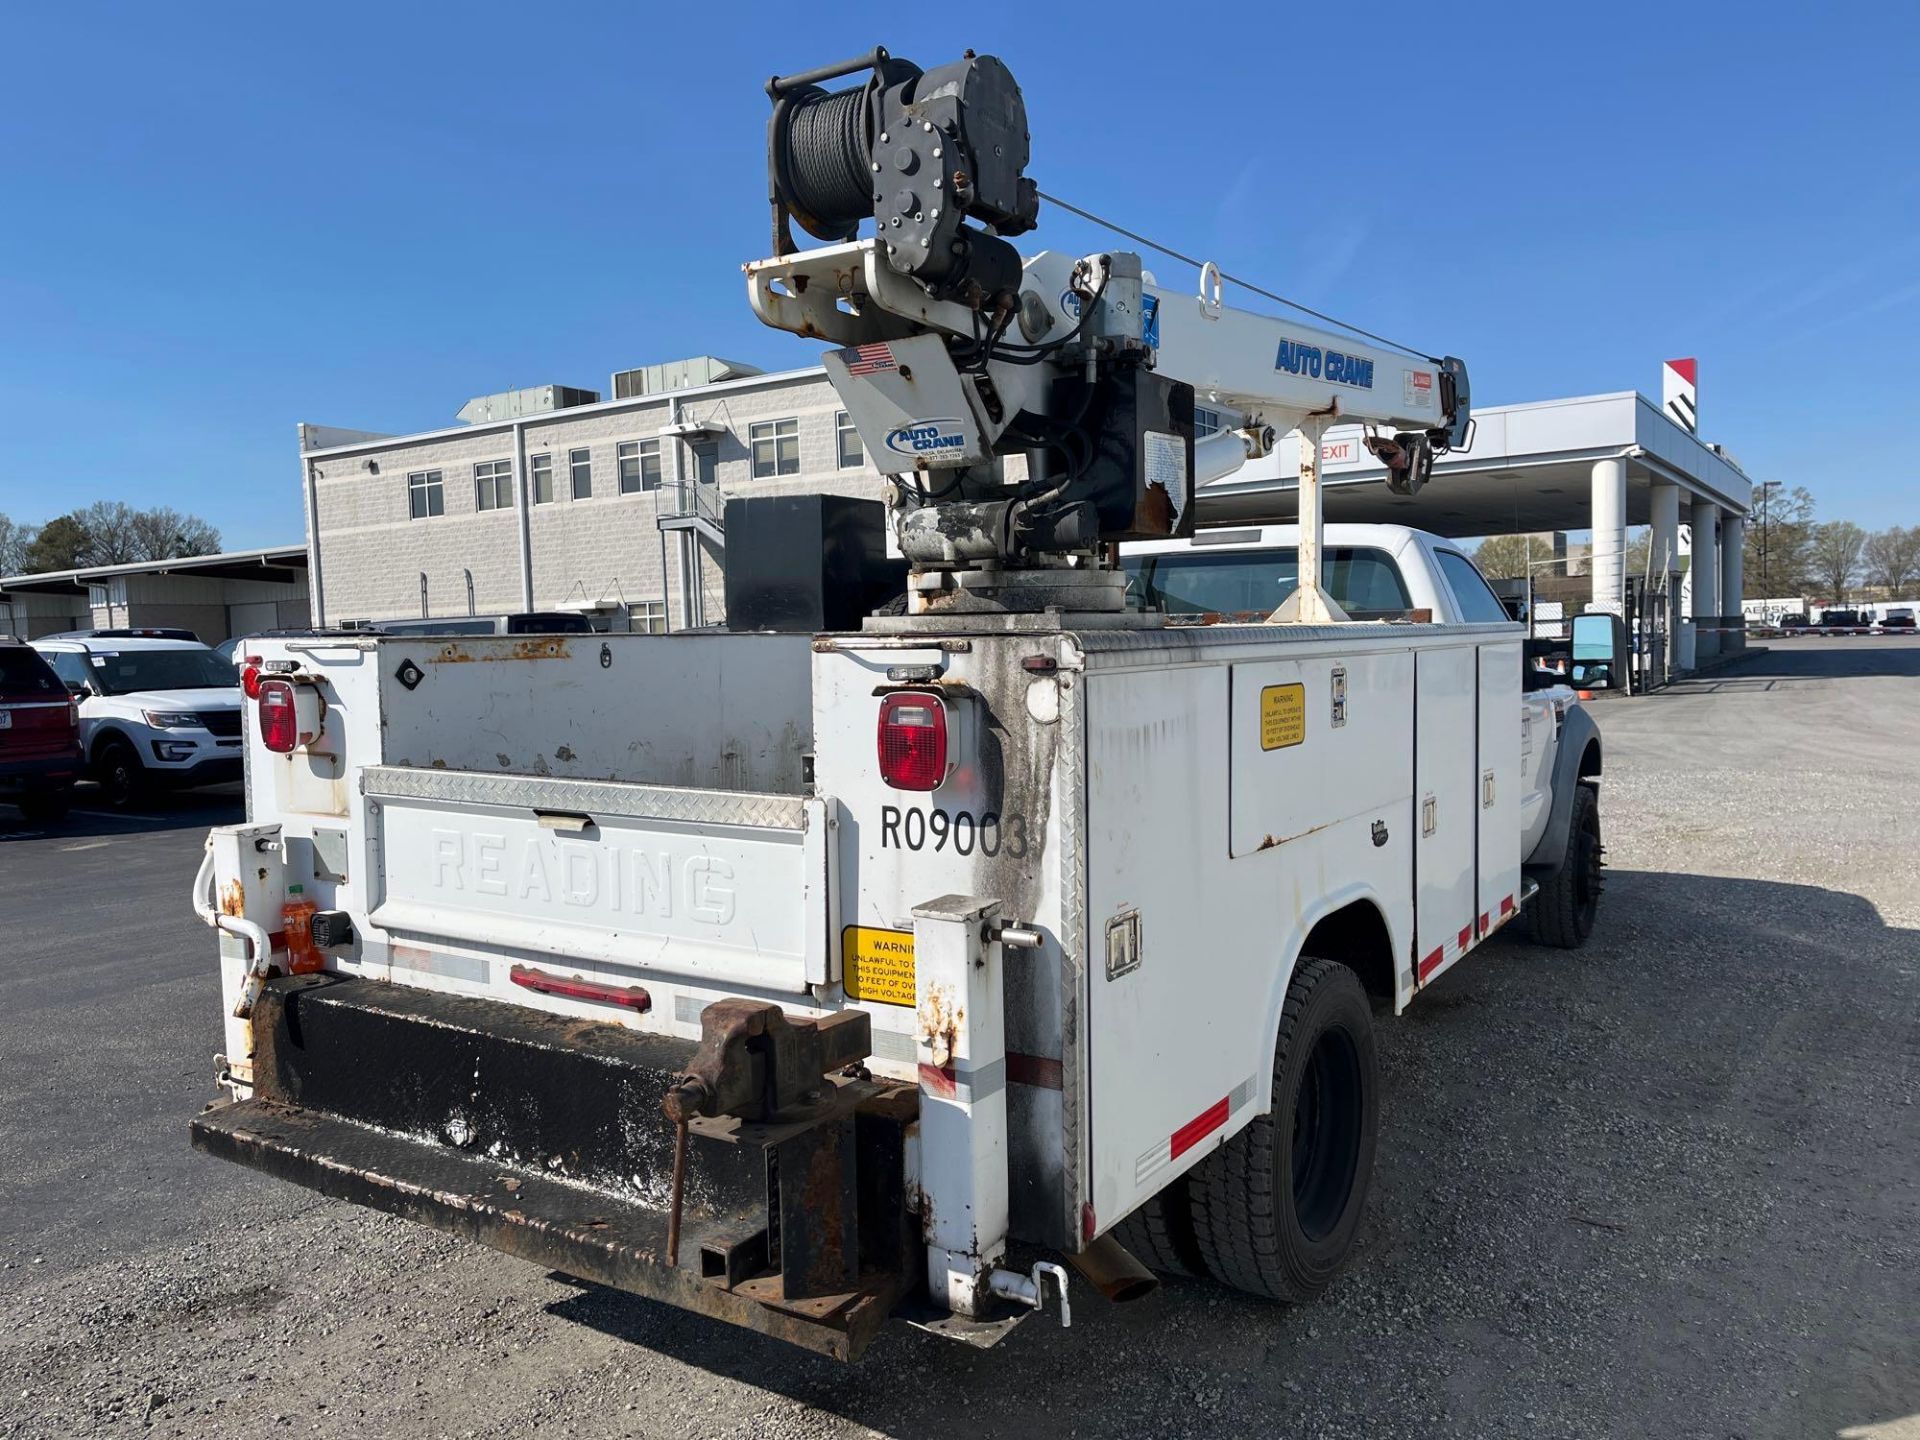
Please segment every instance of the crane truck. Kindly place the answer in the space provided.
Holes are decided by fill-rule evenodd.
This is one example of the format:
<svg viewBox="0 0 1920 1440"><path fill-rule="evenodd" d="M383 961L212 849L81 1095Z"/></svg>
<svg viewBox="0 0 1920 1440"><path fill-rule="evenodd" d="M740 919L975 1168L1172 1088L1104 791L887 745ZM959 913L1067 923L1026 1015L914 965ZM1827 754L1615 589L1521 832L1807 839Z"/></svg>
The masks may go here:
<svg viewBox="0 0 1920 1440"><path fill-rule="evenodd" d="M1317 438L1333 422L1363 422L1397 492L1414 496L1471 425L1466 366L1227 305L1213 266L1194 295L1161 288L1134 252L1022 255L1011 242L1040 219L1022 93L1001 61L974 54L927 71L883 51L768 83L772 255L745 267L750 305L768 325L825 343L824 368L888 481L890 531L910 567L904 602L828 633L480 637L319 634L245 644L247 822L211 832L192 903L217 934L225 1013L219 1100L191 1123L202 1151L589 1279L852 1359L892 1316L980 1345L1047 1307L1069 1322L1068 1263L1110 1299L1137 1295L1174 1270L1292 1303L1320 1295L1349 1258L1369 1190L1381 1100L1374 1019L1399 1013L1522 914L1539 940L1577 947L1593 927L1600 884L1599 735L1568 690L1527 676L1522 641L1463 555L1417 532L1328 537L1318 507ZM1303 437L1299 526L1283 536L1195 534L1203 487L1295 430ZM1181 561L1228 554L1268 574L1252 617L1169 601ZM1341 578L1368 548L1392 562L1406 603L1384 612ZM1196 436L1196 395L1226 423Z"/></svg>

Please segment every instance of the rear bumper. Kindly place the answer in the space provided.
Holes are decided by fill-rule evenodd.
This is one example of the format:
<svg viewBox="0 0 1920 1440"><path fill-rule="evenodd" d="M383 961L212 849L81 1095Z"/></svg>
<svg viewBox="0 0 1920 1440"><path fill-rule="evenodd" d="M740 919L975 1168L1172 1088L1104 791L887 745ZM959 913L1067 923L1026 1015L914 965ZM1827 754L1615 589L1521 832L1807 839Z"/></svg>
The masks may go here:
<svg viewBox="0 0 1920 1440"><path fill-rule="evenodd" d="M80 754L77 749L71 753L33 758L0 760L0 794L13 795L50 793L70 788L80 776L83 768Z"/></svg>
<svg viewBox="0 0 1920 1440"><path fill-rule="evenodd" d="M255 1013L254 1097L213 1107L191 1123L197 1149L348 1201L392 1213L609 1286L718 1318L838 1358L855 1359L925 1271L916 1225L906 1210L904 1153L919 1098L914 1088L840 1079L816 1113L784 1124L696 1120L690 1142L678 1264L665 1259L673 1138L660 1106L667 1087L693 1057L693 1044L503 1004L324 974L271 980Z"/></svg>

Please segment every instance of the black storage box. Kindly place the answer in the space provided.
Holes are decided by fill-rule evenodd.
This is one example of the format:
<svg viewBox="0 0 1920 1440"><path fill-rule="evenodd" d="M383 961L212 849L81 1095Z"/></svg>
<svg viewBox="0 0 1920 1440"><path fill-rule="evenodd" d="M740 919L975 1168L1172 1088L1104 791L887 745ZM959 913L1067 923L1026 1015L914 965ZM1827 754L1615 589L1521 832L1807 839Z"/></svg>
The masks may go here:
<svg viewBox="0 0 1920 1440"><path fill-rule="evenodd" d="M876 500L816 494L728 499L725 507L727 628L734 631L814 632L859 630L865 617L905 593L907 562L886 557L884 506Z"/></svg>

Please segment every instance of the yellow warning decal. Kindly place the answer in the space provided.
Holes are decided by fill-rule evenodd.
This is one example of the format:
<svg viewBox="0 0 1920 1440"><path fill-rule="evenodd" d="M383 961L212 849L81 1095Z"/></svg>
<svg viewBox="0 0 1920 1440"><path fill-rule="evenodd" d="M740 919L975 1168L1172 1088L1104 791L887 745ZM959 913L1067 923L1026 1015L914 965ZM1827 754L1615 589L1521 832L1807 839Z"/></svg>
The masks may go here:
<svg viewBox="0 0 1920 1440"><path fill-rule="evenodd" d="M1266 751L1298 745L1304 741L1306 730L1305 684L1297 683L1267 686L1261 689L1261 747Z"/></svg>
<svg viewBox="0 0 1920 1440"><path fill-rule="evenodd" d="M916 1004L916 976L913 932L853 925L843 929L842 944L843 988L851 999L911 1007Z"/></svg>

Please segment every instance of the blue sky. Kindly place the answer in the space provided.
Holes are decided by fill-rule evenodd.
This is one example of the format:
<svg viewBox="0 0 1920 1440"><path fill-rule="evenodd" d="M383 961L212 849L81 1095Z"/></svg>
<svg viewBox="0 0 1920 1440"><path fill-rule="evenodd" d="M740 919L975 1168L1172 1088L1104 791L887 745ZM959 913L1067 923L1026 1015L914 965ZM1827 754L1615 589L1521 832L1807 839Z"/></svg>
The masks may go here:
<svg viewBox="0 0 1920 1440"><path fill-rule="evenodd" d="M738 265L766 251L763 79L882 44L930 66L972 47L1004 57L1025 89L1041 186L1371 329L1468 359L1478 404L1637 388L1657 396L1662 358L1699 356L1703 434L1726 445L1755 477L1808 485L1827 519L1920 524L1912 446L1920 392L1910 335L1920 316L1920 88L1912 79L1920 6L1695 4L1512 7L1220 5L1138 11L1076 7L630 6L75 4L10 7L0 142L0 511L33 522L101 497L202 513L237 547L299 539L295 421L409 432L444 425L471 394L551 381L605 389L610 370L703 352L785 369L811 362L813 347L759 326L747 310ZM1083 251L1112 241L1058 213L1023 243Z"/></svg>

